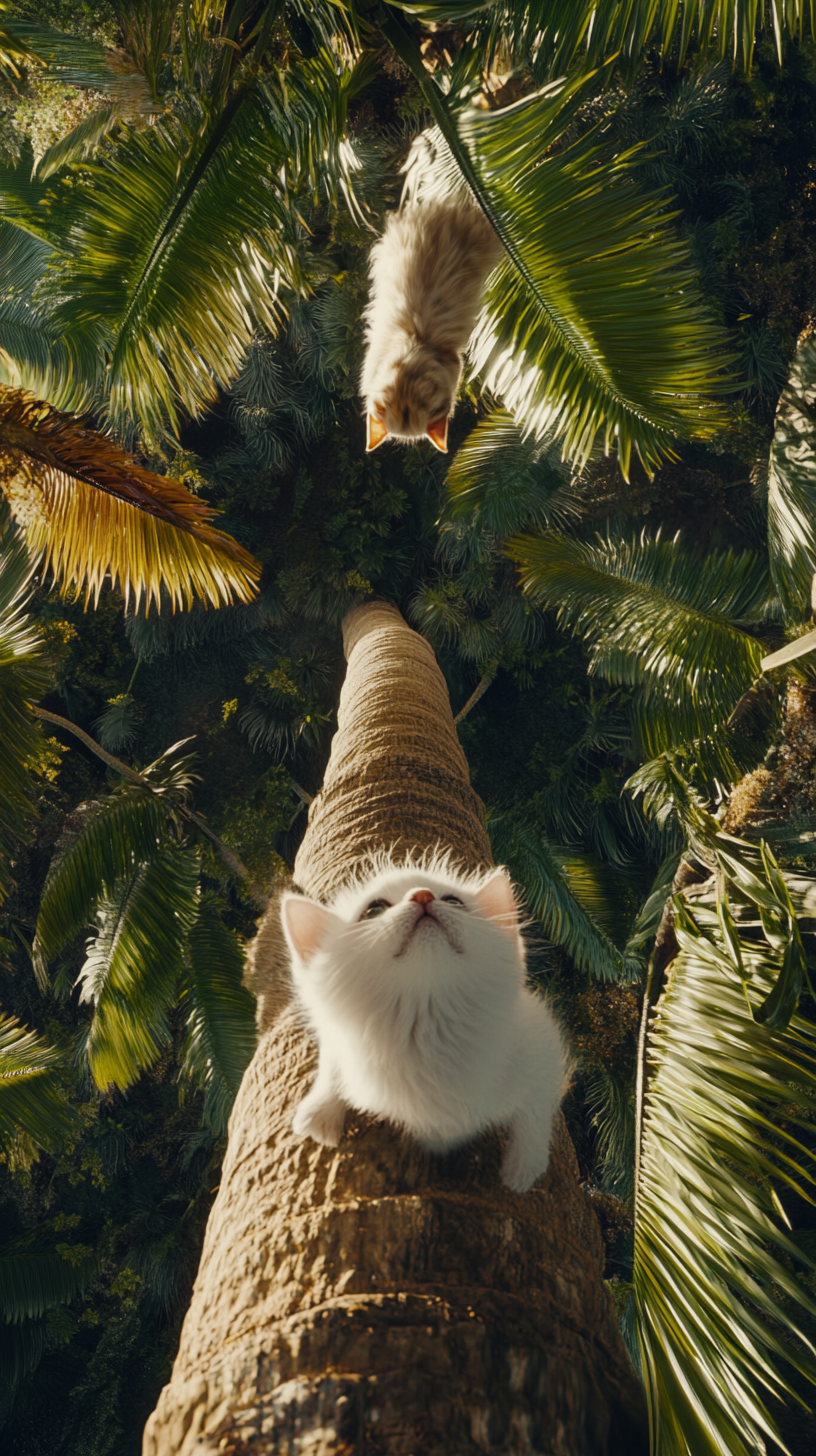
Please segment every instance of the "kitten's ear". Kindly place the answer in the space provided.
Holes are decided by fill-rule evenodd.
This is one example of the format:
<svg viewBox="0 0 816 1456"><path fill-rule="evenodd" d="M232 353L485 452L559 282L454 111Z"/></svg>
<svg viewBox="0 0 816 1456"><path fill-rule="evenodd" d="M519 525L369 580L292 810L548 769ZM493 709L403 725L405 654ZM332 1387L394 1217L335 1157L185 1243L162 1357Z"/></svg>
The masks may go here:
<svg viewBox="0 0 816 1456"><path fill-rule="evenodd" d="M449 417L445 416L428 425L426 432L427 437L431 440L437 450L443 453L447 453L447 441Z"/></svg>
<svg viewBox="0 0 816 1456"><path fill-rule="evenodd" d="M281 901L281 919L286 939L292 952L304 963L308 963L321 947L332 930L342 928L343 921L320 903L298 895L286 895Z"/></svg>
<svg viewBox="0 0 816 1456"><path fill-rule="evenodd" d="M480 909L486 918L496 921L497 925L515 938L518 928L518 910L511 881L506 869L499 867L474 895Z"/></svg>
<svg viewBox="0 0 816 1456"><path fill-rule="evenodd" d="M369 413L367 417L367 436L366 453L373 451L387 438L388 432L386 425L375 416Z"/></svg>

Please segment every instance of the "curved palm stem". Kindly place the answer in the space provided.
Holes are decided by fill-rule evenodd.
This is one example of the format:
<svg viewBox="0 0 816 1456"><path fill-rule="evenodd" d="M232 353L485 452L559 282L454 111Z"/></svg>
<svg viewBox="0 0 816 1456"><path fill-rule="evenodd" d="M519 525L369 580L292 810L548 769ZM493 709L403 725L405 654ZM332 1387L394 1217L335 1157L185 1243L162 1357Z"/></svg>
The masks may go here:
<svg viewBox="0 0 816 1456"><path fill-rule="evenodd" d="M69 720L33 704L32 711L36 717L52 723L77 737L95 755L129 781L154 795L159 792L149 779L120 760L106 750L84 730ZM234 851L216 836L201 816L181 802L174 804L174 811L198 828L212 843L231 872L240 879L250 882L249 872Z"/></svg>

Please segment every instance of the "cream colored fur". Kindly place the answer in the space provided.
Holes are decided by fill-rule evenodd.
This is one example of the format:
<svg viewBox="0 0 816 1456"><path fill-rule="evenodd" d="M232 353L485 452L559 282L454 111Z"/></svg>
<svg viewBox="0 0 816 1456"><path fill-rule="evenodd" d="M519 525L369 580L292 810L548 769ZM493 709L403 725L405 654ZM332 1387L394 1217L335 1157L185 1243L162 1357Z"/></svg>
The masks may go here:
<svg viewBox="0 0 816 1456"><path fill-rule="evenodd" d="M372 248L370 260L371 294L366 314L367 350L360 382L368 415L384 424L389 435L402 439L416 439L426 434L429 425L452 414L461 373L463 354L480 311L485 280L500 259L503 247L480 208L462 199L411 204L389 217L383 235Z"/></svg>

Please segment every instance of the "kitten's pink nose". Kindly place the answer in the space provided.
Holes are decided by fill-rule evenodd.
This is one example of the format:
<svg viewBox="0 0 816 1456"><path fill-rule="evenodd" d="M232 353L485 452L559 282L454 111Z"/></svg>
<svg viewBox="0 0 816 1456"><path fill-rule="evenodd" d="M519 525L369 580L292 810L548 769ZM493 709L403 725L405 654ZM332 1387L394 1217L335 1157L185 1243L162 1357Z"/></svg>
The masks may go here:
<svg viewBox="0 0 816 1456"><path fill-rule="evenodd" d="M426 889L418 889L411 894L409 899L425 907L434 901L435 897L431 891Z"/></svg>

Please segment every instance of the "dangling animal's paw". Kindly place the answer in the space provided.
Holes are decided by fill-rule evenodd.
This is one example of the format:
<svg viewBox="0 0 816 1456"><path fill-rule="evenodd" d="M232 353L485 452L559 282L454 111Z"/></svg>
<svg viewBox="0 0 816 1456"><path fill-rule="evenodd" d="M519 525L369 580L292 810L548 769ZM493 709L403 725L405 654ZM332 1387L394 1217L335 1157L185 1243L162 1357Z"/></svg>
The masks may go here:
<svg viewBox="0 0 816 1456"><path fill-rule="evenodd" d="M509 1142L502 1163L502 1179L511 1190L521 1193L528 1191L543 1174L549 1161L548 1142L542 1139L540 1128L530 1124L527 1118L520 1117L511 1125Z"/></svg>
<svg viewBox="0 0 816 1456"><path fill-rule="evenodd" d="M505 1156L502 1165L502 1180L511 1190L520 1193L528 1191L536 1181L542 1170L530 1167L520 1155L518 1150L511 1147Z"/></svg>
<svg viewBox="0 0 816 1456"><path fill-rule="evenodd" d="M310 1094L303 1099L296 1110L292 1124L295 1135L301 1138L309 1137L321 1144L328 1146L336 1146L342 1135L345 1119L346 1105L338 1098L333 1096L329 1098L315 1098Z"/></svg>

